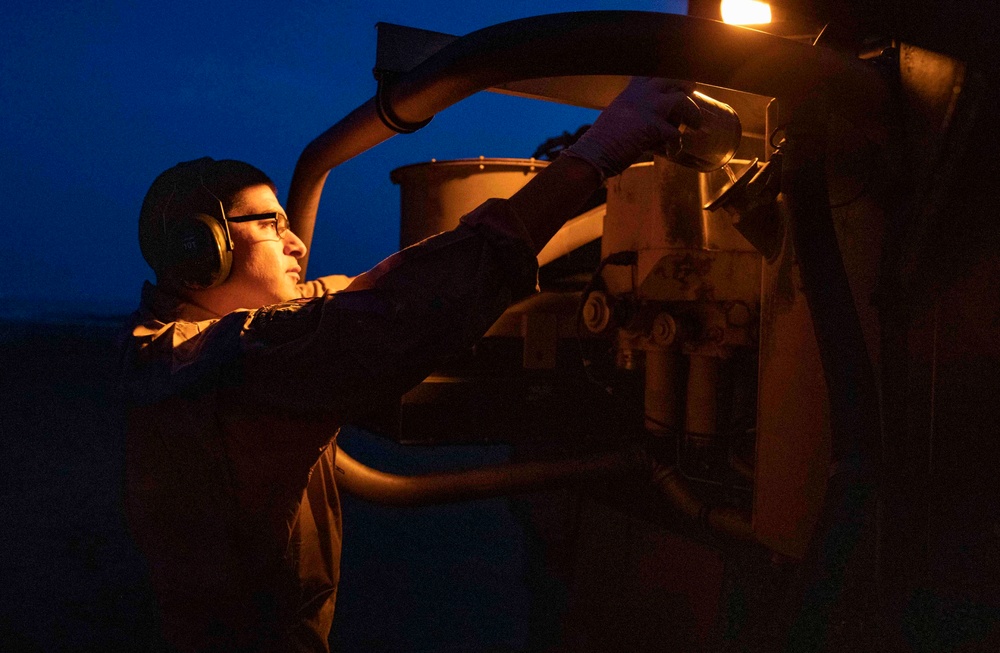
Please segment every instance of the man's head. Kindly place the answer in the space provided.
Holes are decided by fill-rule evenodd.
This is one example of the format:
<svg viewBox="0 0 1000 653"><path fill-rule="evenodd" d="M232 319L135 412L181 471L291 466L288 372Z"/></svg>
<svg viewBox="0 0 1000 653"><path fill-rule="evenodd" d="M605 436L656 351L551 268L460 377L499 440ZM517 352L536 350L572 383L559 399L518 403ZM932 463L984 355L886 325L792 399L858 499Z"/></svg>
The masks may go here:
<svg viewBox="0 0 1000 653"><path fill-rule="evenodd" d="M237 308L252 308L297 297L300 268L296 260L305 254L305 245L289 230L284 211L276 198L275 185L262 171L248 164L233 160L216 161L205 158L179 164L158 176L147 193L140 213L139 238L143 256L156 273L158 283L218 313L224 313Z"/></svg>

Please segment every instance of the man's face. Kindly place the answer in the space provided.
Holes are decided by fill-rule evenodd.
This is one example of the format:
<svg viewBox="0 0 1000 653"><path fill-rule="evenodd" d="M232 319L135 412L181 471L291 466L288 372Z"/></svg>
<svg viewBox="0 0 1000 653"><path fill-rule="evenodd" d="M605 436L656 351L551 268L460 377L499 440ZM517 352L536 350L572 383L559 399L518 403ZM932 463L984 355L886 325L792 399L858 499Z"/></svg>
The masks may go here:
<svg viewBox="0 0 1000 653"><path fill-rule="evenodd" d="M229 224L233 243L233 258L231 272L223 286L241 308L255 308L300 297L297 285L300 281L301 270L297 260L306 254L305 244L289 229L279 238L275 229L273 219ZM229 213L231 217L236 217L277 211L285 213L273 192L266 184L249 187L238 194Z"/></svg>

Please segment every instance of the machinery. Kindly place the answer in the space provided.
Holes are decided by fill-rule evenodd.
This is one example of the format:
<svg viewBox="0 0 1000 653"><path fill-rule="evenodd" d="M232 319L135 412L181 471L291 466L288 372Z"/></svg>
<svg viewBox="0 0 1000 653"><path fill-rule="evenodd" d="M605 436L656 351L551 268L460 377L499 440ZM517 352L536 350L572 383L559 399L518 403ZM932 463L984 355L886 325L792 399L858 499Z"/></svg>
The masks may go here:
<svg viewBox="0 0 1000 653"><path fill-rule="evenodd" d="M338 453L344 489L375 501L411 505L585 484L586 515L577 546L568 650L692 650L931 650L950 637L975 651L997 646L995 585L996 509L989 499L998 487L976 455L996 456L994 401L964 402L961 395L985 398L999 387L995 330L996 225L983 213L995 194L975 162L990 160L997 135L985 116L996 89L978 46L960 41L954 19L938 37L893 14L871 10L848 22L833 3L801 8L811 20L761 32L701 18L632 12L589 12L542 16L486 28L463 38L380 24L376 96L310 144L299 161L287 204L296 232L309 242L323 183L330 168L397 133L413 132L454 102L485 88L599 108L634 74L696 81L701 92L734 108L743 136L727 167L699 166L662 153L608 181L605 196L564 230L543 259L540 294L511 308L467 357L454 361L405 396L384 431L406 442L514 442L523 461L492 469L413 477L386 475ZM483 159L410 165L392 172L403 193L402 245L447 228L482 199L518 189L544 161ZM621 561L609 578L597 571L611 550Z"/></svg>
<svg viewBox="0 0 1000 653"><path fill-rule="evenodd" d="M635 74L697 81L700 91L735 108L744 136L726 169L686 167L661 154L608 181L605 196L561 234L540 275L542 294L511 308L469 356L432 376L404 398L389 431L406 442L514 441L525 461L486 470L408 478L381 474L344 455L344 488L374 500L410 505L585 483L587 540L578 540L566 650L702 650L994 650L997 645L995 552L996 484L980 456L996 459L994 401L981 401L998 389L995 328L996 228L987 211L995 194L977 162L991 160L997 134L986 116L996 90L984 41L959 36L976 32L970 12L921 9L941 19L939 32L908 10L848 7L848 3L774 3L787 19L762 33L700 18L629 12L596 12L543 16L485 28L463 38L380 24L376 96L311 144L300 158L288 205L307 243L326 170L392 135L420 129L439 110L482 88L600 108ZM403 190L403 245L448 226L483 198L518 188L543 162L532 159L441 162L408 166L392 173ZM532 56L541 41L551 46L552 57ZM692 3L691 14L706 15L708 3ZM599 573L617 555L616 575Z"/></svg>
<svg viewBox="0 0 1000 653"><path fill-rule="evenodd" d="M437 555L426 550L415 564L413 506L433 505L437 522L463 522L470 498L503 497L508 529L523 533L522 594L510 598L491 584L491 607L510 603L529 619L523 650L584 653L668 651L994 652L1000 650L1000 295L996 106L1000 106L995 1L772 0L772 24L744 27L722 23L718 0L688 0L688 16L616 11L545 15L494 25L461 37L395 25L379 25L374 96L304 148L285 204L295 232L310 245L324 185L338 165L391 137L403 138L475 92L491 91L600 109L636 74L686 80L739 115L741 137L727 168L710 169L661 151L614 178L540 255L539 294L510 308L473 350L449 362L364 426L407 445L506 443L511 453L505 465L418 475L387 474L344 439L336 463L345 506L377 513L363 580L385 570L389 598L415 629L447 621L406 572ZM145 650L159 629L142 562L127 536L119 505L125 428L119 420L115 347L121 319L88 315L71 324L0 321L5 392L5 608L0 634L6 650ZM513 193L544 165L548 144L531 158L409 162L390 173L402 192L401 246L448 228L484 198ZM337 613L374 632L399 626L370 599L352 614L345 591ZM389 523L405 533L377 549ZM394 544L405 551L397 560L383 554ZM481 560L440 575L461 576ZM476 625L513 616L488 613Z"/></svg>

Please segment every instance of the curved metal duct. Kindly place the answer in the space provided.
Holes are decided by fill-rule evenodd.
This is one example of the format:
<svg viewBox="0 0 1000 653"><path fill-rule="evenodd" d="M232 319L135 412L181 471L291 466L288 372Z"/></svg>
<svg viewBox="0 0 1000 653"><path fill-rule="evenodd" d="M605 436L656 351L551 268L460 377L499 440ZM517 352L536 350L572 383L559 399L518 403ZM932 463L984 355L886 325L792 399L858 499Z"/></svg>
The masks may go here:
<svg viewBox="0 0 1000 653"><path fill-rule="evenodd" d="M378 503L401 506L414 506L454 502L498 496L511 493L531 491L606 477L652 473L652 461L641 446L633 446L620 450L555 461L514 463L462 471L406 476L390 474L365 466L338 448L336 455L337 485L353 495Z"/></svg>
<svg viewBox="0 0 1000 653"><path fill-rule="evenodd" d="M822 47L814 47L749 29L686 16L636 11L594 11L553 14L517 20L478 30L447 45L411 71L396 77L391 84L381 83L378 94L311 142L298 159L289 191L287 206L293 229L308 247L311 243L317 210L327 175L332 168L396 134L379 116L389 116L397 126L418 128L438 112L483 89L520 80L569 75L630 75L659 76L694 81L777 98L790 104L823 88L832 88L833 109L857 125L878 131L889 94L880 75L863 62ZM302 260L303 275L309 260Z"/></svg>

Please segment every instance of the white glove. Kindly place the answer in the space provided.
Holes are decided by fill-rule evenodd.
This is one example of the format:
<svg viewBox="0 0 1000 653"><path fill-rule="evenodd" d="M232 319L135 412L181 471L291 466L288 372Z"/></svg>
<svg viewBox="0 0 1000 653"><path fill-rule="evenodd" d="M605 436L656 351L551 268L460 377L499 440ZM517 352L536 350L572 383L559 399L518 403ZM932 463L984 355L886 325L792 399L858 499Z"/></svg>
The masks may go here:
<svg viewBox="0 0 1000 653"><path fill-rule="evenodd" d="M669 79L636 77L602 112L592 126L571 146L563 150L563 154L583 159L599 170L604 178L620 174L647 151L664 151L671 145L676 145L680 135L678 127L682 123L697 128L700 124L700 111L682 88L683 83Z"/></svg>

